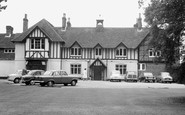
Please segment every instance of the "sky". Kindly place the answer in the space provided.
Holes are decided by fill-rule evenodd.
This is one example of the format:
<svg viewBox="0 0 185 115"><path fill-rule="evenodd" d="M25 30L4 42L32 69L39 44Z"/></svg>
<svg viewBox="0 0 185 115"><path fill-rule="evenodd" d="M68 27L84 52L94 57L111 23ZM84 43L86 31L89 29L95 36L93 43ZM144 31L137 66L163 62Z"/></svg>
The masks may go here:
<svg viewBox="0 0 185 115"><path fill-rule="evenodd" d="M98 19L100 14L102 19L104 19L104 27L133 27L133 26L136 22L136 18L138 18L139 14L138 4L137 0L7 0L7 2L2 2L1 5L8 5L6 9L7 10L2 10L0 13L0 33L5 33L6 31L6 26L9 25L13 27L14 29L14 33L21 33L23 30L23 18L26 13L29 21L28 23L28 27L32 26L38 22L43 19L45 19L50 22L50 23L56 27L61 27L62 25L62 19L63 13L67 13L66 14L67 19L69 16L72 27L95 27L96 25L96 19ZM141 19L144 19L143 15Z"/></svg>

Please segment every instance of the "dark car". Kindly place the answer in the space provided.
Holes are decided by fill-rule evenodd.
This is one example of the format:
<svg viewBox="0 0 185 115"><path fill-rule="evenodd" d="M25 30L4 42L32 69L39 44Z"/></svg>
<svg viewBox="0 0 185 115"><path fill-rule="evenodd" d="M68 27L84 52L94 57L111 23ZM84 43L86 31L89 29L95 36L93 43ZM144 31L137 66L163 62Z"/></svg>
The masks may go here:
<svg viewBox="0 0 185 115"><path fill-rule="evenodd" d="M24 83L27 85L33 85L34 83L35 78L41 76L39 75L43 75L45 71L43 70L32 70L26 75L22 76L22 80L21 78L23 84Z"/></svg>
<svg viewBox="0 0 185 115"><path fill-rule="evenodd" d="M52 71L47 71L44 73L45 74L36 78L35 83L40 83L41 86L45 86L46 85L51 87L55 84L64 84L66 86L69 84L71 84L71 86L75 86L78 81L79 78L78 77L68 76L67 72L63 70L50 70Z"/></svg>

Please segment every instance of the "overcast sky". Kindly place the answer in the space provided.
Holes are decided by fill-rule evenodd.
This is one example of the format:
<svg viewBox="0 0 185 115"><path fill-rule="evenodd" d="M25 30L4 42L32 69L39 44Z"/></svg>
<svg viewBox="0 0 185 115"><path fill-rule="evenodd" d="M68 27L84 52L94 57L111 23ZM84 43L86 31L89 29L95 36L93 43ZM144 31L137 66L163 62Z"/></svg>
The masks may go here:
<svg viewBox="0 0 185 115"><path fill-rule="evenodd" d="M29 22L28 26L30 27L39 21L43 19L43 18L47 20L56 27L61 27L62 25L62 19L63 13L66 13L66 18L70 17L71 21L72 27L95 27L96 25L96 20L99 16L100 14L104 21L104 26L107 27L132 27L136 23L136 19L138 16L139 11L138 10L138 0L8 0L6 3L2 1L2 5L8 5L7 9L0 12L0 33L5 33L6 31L6 25L11 25L14 29L14 33L18 33L22 32L23 28L23 22L24 14L27 14Z"/></svg>

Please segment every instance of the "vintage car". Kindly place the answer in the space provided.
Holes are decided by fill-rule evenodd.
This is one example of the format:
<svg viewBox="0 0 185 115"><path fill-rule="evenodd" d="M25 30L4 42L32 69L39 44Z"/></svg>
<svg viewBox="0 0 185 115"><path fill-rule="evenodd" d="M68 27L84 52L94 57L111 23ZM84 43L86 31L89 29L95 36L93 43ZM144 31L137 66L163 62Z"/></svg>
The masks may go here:
<svg viewBox="0 0 185 115"><path fill-rule="evenodd" d="M156 80L157 78L157 82L168 83L172 83L173 82L173 78L170 76L169 72L160 72L162 73L158 76L157 76Z"/></svg>
<svg viewBox="0 0 185 115"><path fill-rule="evenodd" d="M69 84L71 84L71 86L75 86L78 81L79 78L77 77L68 76L67 72L63 70L49 70L51 71L47 71L42 75L36 78L37 79L33 82L38 83L40 83L41 86L45 86L46 85L50 87L54 86L54 84L64 84L66 86Z"/></svg>
<svg viewBox="0 0 185 115"><path fill-rule="evenodd" d="M22 77L21 82L26 84L27 85L34 85L34 81L36 77L40 77L39 76L44 74L45 71L43 70L33 70L29 71L29 73L23 76Z"/></svg>
<svg viewBox="0 0 185 115"><path fill-rule="evenodd" d="M141 73L139 77L139 81L140 81L143 82L141 81L148 82L156 82L156 77L152 74L154 73L148 72L144 72L142 73Z"/></svg>
<svg viewBox="0 0 185 115"><path fill-rule="evenodd" d="M130 81L137 82L138 80L138 76L137 78L136 72L132 71L128 71L125 77L125 81Z"/></svg>
<svg viewBox="0 0 185 115"><path fill-rule="evenodd" d="M120 71L116 70L113 70L111 73L109 80L112 81L117 81L122 82L120 81L124 80L123 76L121 76Z"/></svg>
<svg viewBox="0 0 185 115"><path fill-rule="evenodd" d="M8 77L8 81L13 81L15 83L19 83L21 79L22 76L27 74L29 71L24 69L20 70L16 70L18 71L14 74L9 74Z"/></svg>

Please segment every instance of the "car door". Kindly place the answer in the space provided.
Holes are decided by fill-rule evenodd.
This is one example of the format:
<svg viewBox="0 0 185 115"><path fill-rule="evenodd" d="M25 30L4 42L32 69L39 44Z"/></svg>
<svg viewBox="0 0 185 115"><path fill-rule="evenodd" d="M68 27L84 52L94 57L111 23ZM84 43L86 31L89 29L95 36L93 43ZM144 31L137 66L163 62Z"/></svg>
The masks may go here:
<svg viewBox="0 0 185 115"><path fill-rule="evenodd" d="M53 79L56 84L61 84L62 81L60 71L55 71L53 74Z"/></svg>
<svg viewBox="0 0 185 115"><path fill-rule="evenodd" d="M61 71L62 82L65 83L70 83L71 81L71 79L66 72L67 71Z"/></svg>

